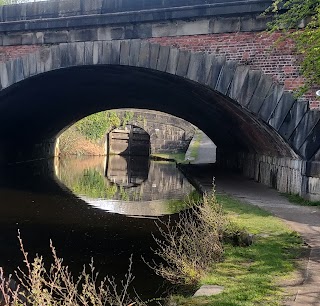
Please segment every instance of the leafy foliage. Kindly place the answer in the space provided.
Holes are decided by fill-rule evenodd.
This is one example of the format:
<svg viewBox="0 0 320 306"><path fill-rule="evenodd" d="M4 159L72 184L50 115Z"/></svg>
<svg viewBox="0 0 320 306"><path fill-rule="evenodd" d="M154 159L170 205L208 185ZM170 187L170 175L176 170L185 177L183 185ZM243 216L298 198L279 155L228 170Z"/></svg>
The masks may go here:
<svg viewBox="0 0 320 306"><path fill-rule="evenodd" d="M99 172L93 169L88 169L84 171L84 175L80 177L78 181L76 181L72 187L73 191L77 193L95 198L105 198L110 199L116 194L118 190L116 185L108 185L106 181Z"/></svg>
<svg viewBox="0 0 320 306"><path fill-rule="evenodd" d="M269 31L273 32L281 30L285 33L285 37L293 39L296 45L296 53L301 56L301 71L306 80L305 85L301 88L299 93L302 94L309 90L312 87L320 85L320 4L320 0L275 0L267 12L273 12L275 17L273 21L269 23ZM304 23L306 25L303 29Z"/></svg>
<svg viewBox="0 0 320 306"><path fill-rule="evenodd" d="M76 129L83 135L88 139L93 140L97 140L102 139L106 132L112 128L121 127L119 126L124 126L131 120L133 116L133 112L125 112L124 117L120 118L115 111L105 111L93 114L82 119L75 124Z"/></svg>

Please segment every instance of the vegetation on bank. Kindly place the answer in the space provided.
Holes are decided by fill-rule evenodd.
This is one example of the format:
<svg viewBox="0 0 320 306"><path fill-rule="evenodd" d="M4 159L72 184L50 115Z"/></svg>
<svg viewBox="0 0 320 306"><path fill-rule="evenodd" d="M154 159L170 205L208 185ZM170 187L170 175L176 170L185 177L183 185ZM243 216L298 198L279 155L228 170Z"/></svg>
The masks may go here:
<svg viewBox="0 0 320 306"><path fill-rule="evenodd" d="M224 195L210 195L203 198L192 197L190 204L194 207L180 214L178 220L158 223L160 235L155 236L156 247L154 251L161 258L160 262L155 261L150 265L156 272L172 282L183 286L184 295L175 295L168 298L165 305L195 306L200 305L216 305L223 306L242 305L246 306L261 305L280 305L284 297L280 284L285 279L291 278L296 268L295 259L299 256L302 246L302 241L298 234L289 229L282 221L261 209ZM4 278L3 272L0 268L0 292L4 298L4 305L24 305L26 299L33 305L116 305L120 306L147 305L137 298L128 296L128 289L133 278L130 261L129 270L121 286L116 286L115 279L108 277L101 282L97 280L97 275L92 264L78 278L73 278L69 270L58 257L52 245L53 263L48 270L41 257L37 256L34 260L30 261L20 238L21 248L25 257L26 273L19 270L17 276L20 287L9 285L10 281ZM210 284L224 286L224 291L220 294L208 297L192 297L195 288L202 284ZM247 244L248 233L254 234L254 240ZM17 302L12 304L12 299Z"/></svg>
<svg viewBox="0 0 320 306"><path fill-rule="evenodd" d="M190 146L186 155L186 158L184 158L188 161L192 161L197 159L201 141L202 139L202 133L198 130L190 144Z"/></svg>
<svg viewBox="0 0 320 306"><path fill-rule="evenodd" d="M254 243L248 247L236 246L230 243L223 244L224 249L223 260L216 263L212 263L209 270L200 279L199 284L210 284L224 286L224 290L221 294L209 297L196 297L177 295L171 297L171 302L183 306L208 305L217 305L221 306L242 305L248 306L259 305L280 305L283 298L282 290L280 284L283 279L290 278L297 267L294 260L299 256L302 245L302 241L298 234L289 229L282 221L265 211L251 205L243 203L238 200L220 194L217 198L228 218L230 219L237 229L245 229L255 235Z"/></svg>
<svg viewBox="0 0 320 306"><path fill-rule="evenodd" d="M133 117L133 112L127 111L125 112L123 117L119 117L116 111L102 111L86 117L78 121L62 133L59 137L59 147L61 155L105 155L105 139L106 135L111 129L126 125Z"/></svg>
<svg viewBox="0 0 320 306"><path fill-rule="evenodd" d="M320 201L313 201L307 200L301 197L300 195L296 194L288 194L284 193L283 195L292 203L294 204L298 204L304 206L320 206Z"/></svg>
<svg viewBox="0 0 320 306"><path fill-rule="evenodd" d="M88 267L84 267L82 273L76 278L72 276L68 266L64 265L63 260L58 257L56 250L50 240L50 246L52 251L53 261L49 267L45 264L43 258L38 255L31 261L19 235L19 239L22 253L23 253L25 267L16 271L15 280L10 276L6 279L3 270L0 266L0 305L5 306L20 306L27 305L42 306L46 305L55 306L68 305L77 306L101 305L120 306L142 306L147 305L136 296L132 297L129 294L129 289L134 278L132 271L132 258L129 259L129 266L128 271L121 282L117 283L114 277L107 276L101 280L98 273L95 269L92 261Z"/></svg>
<svg viewBox="0 0 320 306"><path fill-rule="evenodd" d="M156 153L151 155L151 158L155 160L174 161L177 163L184 163L185 161L185 153Z"/></svg>

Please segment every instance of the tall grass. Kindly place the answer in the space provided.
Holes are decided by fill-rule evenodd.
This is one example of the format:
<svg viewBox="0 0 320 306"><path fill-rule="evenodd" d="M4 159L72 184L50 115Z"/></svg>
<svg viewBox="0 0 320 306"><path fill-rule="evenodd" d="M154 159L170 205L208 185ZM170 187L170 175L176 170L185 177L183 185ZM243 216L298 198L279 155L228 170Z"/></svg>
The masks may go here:
<svg viewBox="0 0 320 306"><path fill-rule="evenodd" d="M18 237L20 242L21 250L23 254L25 267L22 269L19 267L15 274L15 281L11 276L5 278L3 269L0 267L0 306L19 306L26 305L43 306L47 305L54 306L103 306L107 305L114 306L141 306L146 304L137 297L129 297L129 289L134 278L132 271L132 257L130 258L128 270L123 280L118 285L114 277L107 276L101 280L98 279L99 274L95 270L93 262L89 263L89 267L84 267L82 272L76 279L69 270L68 266L63 264L63 259L59 258L54 247L50 241L53 259L53 262L47 270L42 256L37 256L32 260L30 260L28 254L25 250L19 233Z"/></svg>
<svg viewBox="0 0 320 306"><path fill-rule="evenodd" d="M153 236L157 246L153 251L161 259L159 263L154 262L148 264L156 273L174 284L185 285L196 285L207 271L209 270L213 263L221 261L223 255L222 238L227 221L219 204L216 200L214 193L205 195L201 201L191 200L190 207L188 210L181 212L177 220L170 219L166 222L159 220L156 223L160 234L160 238Z"/></svg>

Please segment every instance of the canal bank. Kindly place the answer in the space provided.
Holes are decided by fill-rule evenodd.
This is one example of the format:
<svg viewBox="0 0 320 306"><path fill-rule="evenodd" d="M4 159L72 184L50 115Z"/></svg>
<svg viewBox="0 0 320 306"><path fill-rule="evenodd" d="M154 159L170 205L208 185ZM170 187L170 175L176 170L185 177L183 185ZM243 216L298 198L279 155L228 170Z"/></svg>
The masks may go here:
<svg viewBox="0 0 320 306"><path fill-rule="evenodd" d="M295 231L299 233L310 249L305 272L301 280L288 288L288 292L293 298L292 302L288 305L297 306L320 305L320 210L316 207L306 207L291 204L285 197L280 195L277 191L255 182L244 178L239 175L222 172L218 172L213 165L179 165L180 170L188 177L197 188L203 192L211 192L213 179L215 179L216 190L218 194L226 194L242 201L259 207L282 219L286 223Z"/></svg>

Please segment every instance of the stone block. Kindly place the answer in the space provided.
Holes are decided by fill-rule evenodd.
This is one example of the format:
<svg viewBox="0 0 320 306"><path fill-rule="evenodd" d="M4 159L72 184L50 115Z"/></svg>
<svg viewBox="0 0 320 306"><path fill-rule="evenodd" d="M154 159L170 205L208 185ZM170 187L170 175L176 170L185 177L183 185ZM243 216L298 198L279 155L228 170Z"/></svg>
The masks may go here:
<svg viewBox="0 0 320 306"><path fill-rule="evenodd" d="M150 68L152 69L156 69L159 55L160 45L158 44L151 44L150 49Z"/></svg>
<svg viewBox="0 0 320 306"><path fill-rule="evenodd" d="M24 68L24 74L25 78L28 78L30 75L29 61L28 58L30 56L26 55L22 57L22 60Z"/></svg>
<svg viewBox="0 0 320 306"><path fill-rule="evenodd" d="M83 42L89 41L93 41L98 40L98 28L90 28L86 29L81 29L71 30L70 33L70 38L72 42L85 41Z"/></svg>
<svg viewBox="0 0 320 306"><path fill-rule="evenodd" d="M179 50L179 56L177 68L176 74L182 77L186 77L190 61L190 52L182 50Z"/></svg>
<svg viewBox="0 0 320 306"><path fill-rule="evenodd" d="M236 70L237 66L237 62L235 61L227 61L223 67L222 68L216 85L215 90L225 95L226 95L229 89L233 79L235 70Z"/></svg>
<svg viewBox="0 0 320 306"><path fill-rule="evenodd" d="M2 62L0 62L0 75L1 89L3 89L9 86L10 85L9 82L8 72L7 68L6 63Z"/></svg>
<svg viewBox="0 0 320 306"><path fill-rule="evenodd" d="M249 82L248 81L248 78L249 68L250 67L241 65L242 66L237 66L237 67L234 74L230 88L228 92L228 96L236 101L239 101L240 94L243 90L245 83Z"/></svg>
<svg viewBox="0 0 320 306"><path fill-rule="evenodd" d="M84 56L85 64L86 65L93 65L93 42L85 42L84 44L85 58Z"/></svg>
<svg viewBox="0 0 320 306"><path fill-rule="evenodd" d="M205 83L205 57L203 53L198 52L196 53L191 53L189 66L188 67L187 78L194 81L201 83Z"/></svg>
<svg viewBox="0 0 320 306"><path fill-rule="evenodd" d="M99 27L97 30L97 39L100 41L110 40L112 39L111 36L111 29L108 27Z"/></svg>
<svg viewBox="0 0 320 306"><path fill-rule="evenodd" d="M292 134L289 139L289 143L298 151L307 138L309 134L310 134L317 123L320 119L320 112L315 110L311 111L308 111L299 123L297 127Z"/></svg>
<svg viewBox="0 0 320 306"><path fill-rule="evenodd" d="M225 65L226 61L226 57L224 56L214 56L211 63L210 68L206 82L207 85L213 89L215 89L223 66Z"/></svg>
<svg viewBox="0 0 320 306"><path fill-rule="evenodd" d="M240 29L240 17L227 17L229 18L223 17L216 17L210 21L210 33L230 33L241 30Z"/></svg>
<svg viewBox="0 0 320 306"><path fill-rule="evenodd" d="M300 154L306 159L309 160L313 158L320 148L320 120L317 121L317 122L310 132L306 139L302 145L299 150Z"/></svg>
<svg viewBox="0 0 320 306"><path fill-rule="evenodd" d="M157 70L162 71L166 71L166 69L168 61L169 56L170 48L169 46L160 46L158 59L157 66Z"/></svg>
<svg viewBox="0 0 320 306"><path fill-rule="evenodd" d="M124 40L126 41L121 41L120 46L120 65L127 65L129 64L130 48L130 41Z"/></svg>
<svg viewBox="0 0 320 306"><path fill-rule="evenodd" d="M138 38L143 39L152 37L152 25L148 23L143 23L141 24L134 24L133 29L132 38Z"/></svg>
<svg viewBox="0 0 320 306"><path fill-rule="evenodd" d="M102 0L82 0L80 1L81 13L82 15L99 14L101 13L102 5Z"/></svg>
<svg viewBox="0 0 320 306"><path fill-rule="evenodd" d="M32 33L23 33L25 34L21 34L21 44L24 45L30 45L34 43L34 34Z"/></svg>
<svg viewBox="0 0 320 306"><path fill-rule="evenodd" d="M127 38L125 36L125 27L113 27L115 28L111 28L110 32L112 41L113 40L118 39L123 39Z"/></svg>
<svg viewBox="0 0 320 306"><path fill-rule="evenodd" d="M240 19L240 31L243 32L249 32L264 31L267 27L267 22L271 21L270 17L263 17L241 16Z"/></svg>
<svg viewBox="0 0 320 306"><path fill-rule="evenodd" d="M266 97L264 100L262 105L259 111L259 116L266 122L268 122L274 111L283 94L284 90L283 86L276 84L272 84Z"/></svg>
<svg viewBox="0 0 320 306"><path fill-rule="evenodd" d="M308 161L306 165L306 172L305 174L310 177L315 177L320 178L320 161ZM319 188L319 192L320 194L320 190Z"/></svg>
<svg viewBox="0 0 320 306"><path fill-rule="evenodd" d="M39 74L44 72L44 65L40 58L40 52L38 51L34 53L35 57L36 65L36 74Z"/></svg>
<svg viewBox="0 0 320 306"><path fill-rule="evenodd" d="M35 43L38 44L44 44L44 33L42 32L36 32L35 35Z"/></svg>
<svg viewBox="0 0 320 306"><path fill-rule="evenodd" d="M140 50L138 62L139 63L139 67L149 68L150 62L150 43L146 41L141 41L141 45Z"/></svg>
<svg viewBox="0 0 320 306"><path fill-rule="evenodd" d="M194 297L203 296L210 296L219 294L223 292L224 288L223 286L211 285L202 285L199 290L198 289L194 295Z"/></svg>
<svg viewBox="0 0 320 306"><path fill-rule="evenodd" d="M52 69L52 55L51 50L50 48L40 49L40 59L43 64L44 68L44 71L51 71Z"/></svg>
<svg viewBox="0 0 320 306"><path fill-rule="evenodd" d="M20 34L8 34L3 36L3 40L2 44L5 46L16 45L21 45L22 42L22 38Z"/></svg>
<svg viewBox="0 0 320 306"><path fill-rule="evenodd" d="M103 57L103 42L101 41L94 41L93 46L93 65L102 64L101 61Z"/></svg>
<svg viewBox="0 0 320 306"><path fill-rule="evenodd" d="M75 56L76 58L76 64L80 66L85 64L85 46L84 42L77 42L79 43L74 43L76 47L76 52Z"/></svg>
<svg viewBox="0 0 320 306"><path fill-rule="evenodd" d="M57 45L56 47L52 48L52 54L54 59L53 64L53 69L59 69L61 66L60 49ZM29 61L29 66L30 76L32 76L36 74L37 72L37 64L36 57L35 53L31 53L28 57Z"/></svg>
<svg viewBox="0 0 320 306"><path fill-rule="evenodd" d="M129 61L129 65L132 66L138 66L140 53L141 44L141 40L131 40L130 48Z"/></svg>
<svg viewBox="0 0 320 306"><path fill-rule="evenodd" d="M238 93L237 101L242 105L247 107L247 106L251 100L256 90L258 85L261 78L261 71L259 70L249 70L246 78L242 86L242 90Z"/></svg>
<svg viewBox="0 0 320 306"><path fill-rule="evenodd" d="M121 45L120 41L112 41L112 48L111 59L110 64L119 65L120 63L120 51Z"/></svg>
<svg viewBox="0 0 320 306"><path fill-rule="evenodd" d="M271 116L268 123L278 131L280 128L286 117L296 100L293 96L292 93L286 92L284 92L274 111Z"/></svg>
<svg viewBox="0 0 320 306"><path fill-rule="evenodd" d="M176 74L178 64L179 54L179 50L176 48L170 48L170 51L167 65L166 72L167 72L171 74Z"/></svg>
<svg viewBox="0 0 320 306"><path fill-rule="evenodd" d="M70 60L69 53L68 44L64 43L59 45L60 49L60 59L61 57L60 67L69 67L70 65Z"/></svg>
<svg viewBox="0 0 320 306"><path fill-rule="evenodd" d="M177 23L173 22L164 22L160 23L152 24L152 34L151 32L152 37L161 37L176 36L177 32L177 27L178 27Z"/></svg>
<svg viewBox="0 0 320 306"><path fill-rule="evenodd" d="M98 63L101 64L111 64L112 62L112 42L106 41L101 41L101 46L97 48L101 48L102 49L98 51L99 53L99 58Z"/></svg>
<svg viewBox="0 0 320 306"><path fill-rule="evenodd" d="M177 36L190 35L196 35L207 34L209 33L210 21L209 19L202 19L198 20L179 21L178 20L176 30L177 28L176 34Z"/></svg>
<svg viewBox="0 0 320 306"><path fill-rule="evenodd" d="M81 13L81 4L80 0L70 0L66 1L58 1L59 5L59 16L62 17L73 16L80 15Z"/></svg>
<svg viewBox="0 0 320 306"><path fill-rule="evenodd" d="M273 83L271 77L269 76L262 75L254 92L252 96L247 105L250 111L254 113L258 113L260 110L262 106L264 101L267 97Z"/></svg>
<svg viewBox="0 0 320 306"><path fill-rule="evenodd" d="M21 58L18 58L11 61L12 65L11 70L11 74L13 74L13 78L12 83L16 83L24 79L24 70L23 63Z"/></svg>
<svg viewBox="0 0 320 306"><path fill-rule="evenodd" d="M293 132L296 128L308 110L308 103L305 101L296 100L294 104L288 113L283 122L279 130L280 135L286 139L288 140L291 136Z"/></svg>
<svg viewBox="0 0 320 306"><path fill-rule="evenodd" d="M44 42L45 44L49 44L64 43L69 41L69 32L67 31L57 31L55 32L51 31L47 31L49 32L44 32L43 37Z"/></svg>

